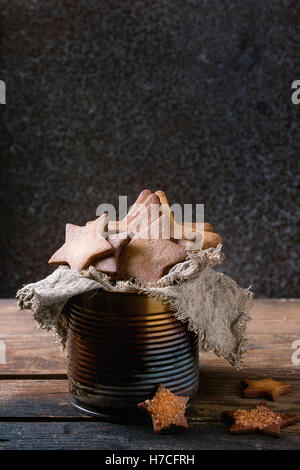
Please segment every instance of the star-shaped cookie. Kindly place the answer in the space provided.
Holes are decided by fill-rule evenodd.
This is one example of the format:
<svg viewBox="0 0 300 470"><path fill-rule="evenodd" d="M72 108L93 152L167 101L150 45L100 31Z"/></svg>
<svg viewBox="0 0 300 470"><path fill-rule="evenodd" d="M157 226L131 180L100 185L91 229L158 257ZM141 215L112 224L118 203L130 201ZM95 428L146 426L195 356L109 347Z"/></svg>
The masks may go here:
<svg viewBox="0 0 300 470"><path fill-rule="evenodd" d="M250 434L259 433L271 436L278 437L280 436L280 429L298 422L298 417L289 414L274 412L266 403L262 402L253 408L248 410L240 409L222 412L222 419L229 422L231 424L230 433L235 434Z"/></svg>
<svg viewBox="0 0 300 470"><path fill-rule="evenodd" d="M68 264L71 268L79 271L89 266L94 260L102 258L109 255L115 251L114 247L106 240L104 236L108 221L108 217L106 213L100 217L84 226L78 226L71 224L66 224L66 231L65 242L63 246L53 254L48 263L52 265Z"/></svg>
<svg viewBox="0 0 300 470"><path fill-rule="evenodd" d="M168 389L161 384L160 384L154 397L138 404L138 408L149 413L152 419L154 432L158 434L164 429L168 428L172 425L184 428L188 428L188 424L185 416L185 412L189 397L183 396L178 396L174 394Z"/></svg>
<svg viewBox="0 0 300 470"><path fill-rule="evenodd" d="M150 205L154 203L159 203L159 199L149 190L145 188L139 195L137 199L125 217L120 221L109 221L108 226L109 231L115 230L121 232L125 231L130 232L129 224L134 221L138 217L140 217L141 213L146 208Z"/></svg>
<svg viewBox="0 0 300 470"><path fill-rule="evenodd" d="M130 278L134 278L144 284L156 282L174 265L185 260L186 258L186 253L185 248L174 243L170 240L132 239L122 251L120 258L120 273L122 277L126 279Z"/></svg>
<svg viewBox="0 0 300 470"><path fill-rule="evenodd" d="M146 199L144 203L140 204L128 223L127 227L127 231L133 234L135 234L146 230L159 218L160 214L160 200L156 194L150 194L150 196Z"/></svg>
<svg viewBox="0 0 300 470"><path fill-rule="evenodd" d="M195 251L201 249L205 250L205 249L219 246L217 245L223 241L219 234L213 232L213 226L209 223L188 223L179 224L175 219L170 207L165 193L159 190L155 193L160 199L162 214L169 219L171 238L178 241L180 245L184 246L186 250Z"/></svg>
<svg viewBox="0 0 300 470"><path fill-rule="evenodd" d="M156 240L169 239L171 238L170 229L169 219L165 215L161 215L160 217L153 221L151 225L146 227L144 230L137 232L133 234L133 239L151 239Z"/></svg>
<svg viewBox="0 0 300 470"><path fill-rule="evenodd" d="M262 379L243 379L241 382L242 387L244 387L242 394L243 397L252 398L265 398L273 401L277 400L279 396L291 392L291 385L287 383L277 381L271 378L264 378Z"/></svg>
<svg viewBox="0 0 300 470"><path fill-rule="evenodd" d="M112 277L117 276L119 271L119 260L122 248L128 244L131 239L130 235L126 232L122 232L114 234L108 235L108 240L115 250L113 254L103 259L99 260L94 263L94 267L98 270L107 274Z"/></svg>
<svg viewBox="0 0 300 470"><path fill-rule="evenodd" d="M209 248L216 248L221 241L222 243L222 239L220 235L216 233L204 231L203 234L203 240L202 249L205 250ZM181 239L179 241L178 239L178 244L184 246L186 250L191 251L195 251L195 242L191 240Z"/></svg>

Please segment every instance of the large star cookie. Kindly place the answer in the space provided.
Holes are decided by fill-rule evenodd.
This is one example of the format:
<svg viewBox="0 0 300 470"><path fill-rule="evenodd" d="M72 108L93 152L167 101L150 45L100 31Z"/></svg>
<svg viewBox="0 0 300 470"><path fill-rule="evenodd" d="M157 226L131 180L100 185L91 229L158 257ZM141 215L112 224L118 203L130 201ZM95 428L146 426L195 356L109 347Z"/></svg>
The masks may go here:
<svg viewBox="0 0 300 470"><path fill-rule="evenodd" d="M134 278L145 284L158 281L163 275L167 273L168 269L176 264L185 260L186 258L186 252L184 247L178 245L169 240L154 240L132 239L124 249L121 254L120 261L120 273L122 277L126 279L130 278Z"/></svg>
<svg viewBox="0 0 300 470"><path fill-rule="evenodd" d="M94 260L102 258L109 255L114 252L114 247L106 240L104 236L108 221L107 213L84 226L78 226L71 224L66 224L66 231L65 242L63 246L53 254L48 263L52 265L68 264L71 268L79 271L88 267Z"/></svg>
<svg viewBox="0 0 300 470"><path fill-rule="evenodd" d="M261 379L254 380L248 379L243 379L240 384L245 388L242 392L243 397L252 398L264 398L275 401L280 395L288 393L291 391L291 385L287 383L277 381L271 378L265 378Z"/></svg>
<svg viewBox="0 0 300 470"><path fill-rule="evenodd" d="M297 417L289 414L274 412L266 403L262 402L250 410L240 409L222 412L222 419L231 423L230 433L235 434L248 434L259 433L275 437L279 437L280 433L280 429L293 424L299 421Z"/></svg>
<svg viewBox="0 0 300 470"><path fill-rule="evenodd" d="M161 384L160 384L156 393L152 399L138 404L138 408L149 413L152 419L153 427L155 433L159 433L164 429L168 428L172 425L184 428L188 428L188 424L185 416L185 412L189 397L183 396L178 396L174 394L168 389Z"/></svg>

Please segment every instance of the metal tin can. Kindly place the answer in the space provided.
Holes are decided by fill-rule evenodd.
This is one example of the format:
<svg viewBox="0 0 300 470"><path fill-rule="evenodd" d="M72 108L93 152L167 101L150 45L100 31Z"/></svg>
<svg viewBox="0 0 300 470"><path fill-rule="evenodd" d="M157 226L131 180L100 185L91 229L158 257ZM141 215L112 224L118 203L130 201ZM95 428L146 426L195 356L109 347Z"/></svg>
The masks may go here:
<svg viewBox="0 0 300 470"><path fill-rule="evenodd" d="M68 376L71 402L83 412L115 421L123 421L136 416L137 403L152 397L159 382L176 394L194 397L198 391L199 369L198 338L196 334L188 330L187 325L176 319L172 311L165 304L147 296L134 293L112 292L97 290L71 298L66 307L68 322L67 353Z"/></svg>

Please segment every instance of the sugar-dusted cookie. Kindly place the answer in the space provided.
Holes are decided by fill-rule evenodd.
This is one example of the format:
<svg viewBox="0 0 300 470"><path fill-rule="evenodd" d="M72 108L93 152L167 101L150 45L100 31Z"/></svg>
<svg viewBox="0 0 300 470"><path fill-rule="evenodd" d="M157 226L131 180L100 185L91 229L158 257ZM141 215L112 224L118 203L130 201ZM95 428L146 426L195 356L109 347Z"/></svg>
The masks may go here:
<svg viewBox="0 0 300 470"><path fill-rule="evenodd" d="M89 266L93 261L93 260L102 258L114 252L114 248L105 238L105 230L107 226L108 218L106 213L100 217L84 226L78 226L71 224L66 224L66 233L65 242L63 246L53 254L48 263L52 265L68 264L72 269L81 270Z"/></svg>
<svg viewBox="0 0 300 470"><path fill-rule="evenodd" d="M173 265L186 259L185 248L169 240L147 240L133 239L125 247L122 251L120 259L120 273L123 278L134 278L143 283L149 283L158 281Z"/></svg>
<svg viewBox="0 0 300 470"><path fill-rule="evenodd" d="M242 394L243 397L252 398L265 398L273 401L277 400L279 396L291 392L291 385L287 383L277 381L271 378L264 378L262 379L243 379L241 382L242 387L244 387Z"/></svg>
<svg viewBox="0 0 300 470"><path fill-rule="evenodd" d="M113 254L103 259L97 261L93 263L94 267L98 270L107 274L111 276L117 276L119 269L119 260L122 248L128 244L131 239L128 233L124 232L108 235L108 239L109 243L113 246L115 250Z"/></svg>
<svg viewBox="0 0 300 470"><path fill-rule="evenodd" d="M161 384L160 384L153 398L138 404L138 408L148 413L152 417L153 431L157 434L173 425L179 427L188 428L188 424L185 416L185 412L189 397L185 396L178 396L174 394L168 389Z"/></svg>
<svg viewBox="0 0 300 470"><path fill-rule="evenodd" d="M248 434L259 433L271 436L278 437L280 436L280 429L298 422L298 417L296 416L284 413L280 413L273 411L266 403L262 402L258 404L258 405L251 409L240 409L222 412L222 419L229 422L231 424L230 433L235 434Z"/></svg>

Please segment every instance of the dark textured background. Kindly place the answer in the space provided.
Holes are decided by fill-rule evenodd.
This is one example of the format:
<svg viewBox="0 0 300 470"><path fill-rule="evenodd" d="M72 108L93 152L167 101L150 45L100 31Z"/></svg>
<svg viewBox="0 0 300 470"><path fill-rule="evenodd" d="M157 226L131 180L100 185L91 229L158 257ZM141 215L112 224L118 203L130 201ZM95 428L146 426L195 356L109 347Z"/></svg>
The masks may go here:
<svg viewBox="0 0 300 470"><path fill-rule="evenodd" d="M129 194L131 203L142 188L165 189L171 203L205 203L206 218L224 238L224 248L227 259L221 269L244 287L251 285L258 296L295 297L299 295L296 281L296 177L299 146L299 108L291 103L291 81L300 78L299 70L296 1L271 0L259 1L182 0L120 1L56 0L30 1L0 0L0 10L2 14L1 77L7 84L7 105L1 107L1 211L2 241L1 296L13 296L22 283L38 280L50 271L46 260L63 243L65 221L81 225L94 216L97 205L103 202L116 203L118 194Z"/></svg>

